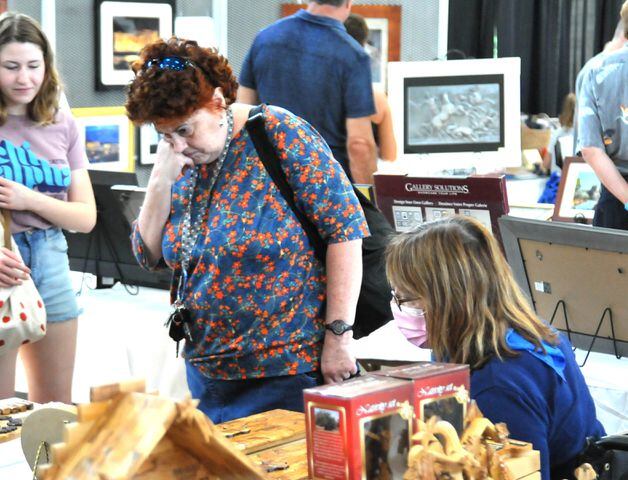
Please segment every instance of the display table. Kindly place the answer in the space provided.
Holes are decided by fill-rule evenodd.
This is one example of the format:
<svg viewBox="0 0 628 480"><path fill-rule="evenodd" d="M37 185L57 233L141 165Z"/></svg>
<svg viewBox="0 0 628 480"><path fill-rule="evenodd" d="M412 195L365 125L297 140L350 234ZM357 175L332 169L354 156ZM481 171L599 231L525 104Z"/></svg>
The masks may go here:
<svg viewBox="0 0 628 480"><path fill-rule="evenodd" d="M254 463L267 473L267 478L279 480L299 480L308 478L304 414L282 410L274 410L268 412L226 422L217 426L224 435L232 441L235 447L249 456ZM25 480L32 478L32 473L23 455L19 436L8 441L0 443L0 479Z"/></svg>
<svg viewBox="0 0 628 480"><path fill-rule="evenodd" d="M274 410L252 416L223 423L218 426L223 433L234 442L235 446L250 457L254 464L259 465L269 479L286 480L299 480L308 478L306 436L306 427L303 413L281 410Z"/></svg>

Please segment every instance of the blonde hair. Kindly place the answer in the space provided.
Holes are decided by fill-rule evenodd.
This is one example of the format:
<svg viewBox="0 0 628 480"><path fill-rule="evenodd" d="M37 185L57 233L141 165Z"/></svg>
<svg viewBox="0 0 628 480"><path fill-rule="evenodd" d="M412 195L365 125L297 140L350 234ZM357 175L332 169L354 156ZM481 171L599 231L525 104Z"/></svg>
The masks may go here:
<svg viewBox="0 0 628 480"><path fill-rule="evenodd" d="M32 43L36 45L42 50L45 70L44 79L38 93L28 106L27 111L28 116L31 120L40 125L46 125L54 122L54 118L59 108L59 100L60 82L58 73L54 65L54 58L51 46L39 24L29 16L13 12L6 12L0 16L0 49L11 42L26 43ZM0 94L0 126L5 124L8 114L4 99Z"/></svg>
<svg viewBox="0 0 628 480"><path fill-rule="evenodd" d="M574 124L574 120L576 101L576 95L572 92L565 96L563 103L561 112L559 116L559 122L562 127L571 128Z"/></svg>
<svg viewBox="0 0 628 480"><path fill-rule="evenodd" d="M492 357L517 356L506 344L505 336L508 329L512 328L543 351L542 341L557 344L557 334L535 315L516 283L497 242L489 231L478 221L470 217L454 216L440 221L423 224L413 231L396 236L389 244L386 257L386 271L391 284L402 298L421 300L425 313L429 345L437 360L468 364L473 368L479 368Z"/></svg>

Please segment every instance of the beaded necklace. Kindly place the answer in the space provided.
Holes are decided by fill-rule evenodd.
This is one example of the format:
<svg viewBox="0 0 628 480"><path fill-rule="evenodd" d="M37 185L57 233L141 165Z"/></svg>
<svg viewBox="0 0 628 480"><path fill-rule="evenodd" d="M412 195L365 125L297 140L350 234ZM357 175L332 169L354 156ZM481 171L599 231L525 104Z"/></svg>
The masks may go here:
<svg viewBox="0 0 628 480"><path fill-rule="evenodd" d="M209 172L210 179L208 188L209 192L208 200L199 213L196 222L192 223L192 206L195 190L199 175L199 166L195 166L191 173L189 189L190 193L186 210L183 216L181 228L181 234L182 238L181 247L181 265L182 273L180 277L177 292L177 298L175 304L182 305L182 290L187 281L189 263L191 258L193 248L197 241L202 229L202 220L209 205L211 194L223 164L228 152L233 133L233 112L229 106L226 110L227 126L227 135L224 147L217 160L209 165Z"/></svg>

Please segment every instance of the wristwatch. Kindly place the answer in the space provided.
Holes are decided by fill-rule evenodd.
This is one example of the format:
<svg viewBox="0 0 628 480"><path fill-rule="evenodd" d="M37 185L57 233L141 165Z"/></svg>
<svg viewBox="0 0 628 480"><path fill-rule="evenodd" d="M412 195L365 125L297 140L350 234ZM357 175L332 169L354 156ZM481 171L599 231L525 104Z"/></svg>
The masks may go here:
<svg viewBox="0 0 628 480"><path fill-rule="evenodd" d="M342 320L338 319L333 321L330 323L325 325L325 329L330 331L336 335L340 336L344 334L345 332L353 330L353 326L348 324Z"/></svg>

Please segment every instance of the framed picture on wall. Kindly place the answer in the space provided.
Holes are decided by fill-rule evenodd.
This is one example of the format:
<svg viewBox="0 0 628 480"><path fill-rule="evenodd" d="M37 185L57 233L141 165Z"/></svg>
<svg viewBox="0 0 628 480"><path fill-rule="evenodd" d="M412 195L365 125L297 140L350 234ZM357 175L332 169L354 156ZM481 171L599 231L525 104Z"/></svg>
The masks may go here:
<svg viewBox="0 0 628 480"><path fill-rule="evenodd" d="M96 88L101 91L125 85L133 79L131 67L132 62L136 60L140 51L146 44L151 43L161 38L168 39L173 33L173 22L175 10L175 0L158 0L154 1L138 0L130 2L124 1L94 0L96 43Z"/></svg>
<svg viewBox="0 0 628 480"><path fill-rule="evenodd" d="M148 124L140 127L139 144L139 163L142 165L150 165L154 164L158 145L160 139L160 135L152 124Z"/></svg>
<svg viewBox="0 0 628 480"><path fill-rule="evenodd" d="M99 170L125 172L134 172L134 144L135 128L126 115L124 107L87 107L85 108L73 108L72 112L77 122L80 134L84 142L89 163L88 170Z"/></svg>
<svg viewBox="0 0 628 480"><path fill-rule="evenodd" d="M385 86L386 79L387 61L400 61L401 23L401 5L358 5L354 3L350 12L364 16L370 31L366 49L372 60L372 70L373 82ZM285 3L281 5L281 16L285 17L295 13L300 9L308 7L304 4Z"/></svg>
<svg viewBox="0 0 628 480"><path fill-rule="evenodd" d="M554 213L552 219L556 221L562 221L592 224L595 209L601 193L601 182L589 164L579 157L569 157L565 159L555 204Z"/></svg>
<svg viewBox="0 0 628 480"><path fill-rule="evenodd" d="M386 75L388 60L388 18L365 18L369 30L369 34L365 48L371 59L371 74L373 83L380 86L385 89L386 83Z"/></svg>

